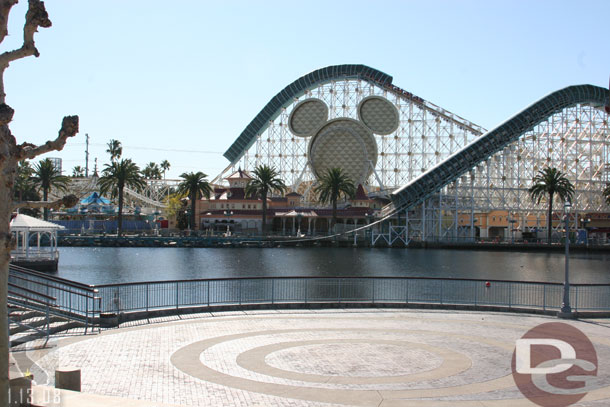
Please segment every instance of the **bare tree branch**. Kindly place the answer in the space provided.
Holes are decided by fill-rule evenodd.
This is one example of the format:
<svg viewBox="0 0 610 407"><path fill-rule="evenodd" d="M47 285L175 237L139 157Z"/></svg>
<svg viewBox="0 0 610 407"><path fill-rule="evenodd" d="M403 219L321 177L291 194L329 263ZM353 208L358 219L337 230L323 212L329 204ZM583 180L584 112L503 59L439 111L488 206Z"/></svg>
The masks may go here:
<svg viewBox="0 0 610 407"><path fill-rule="evenodd" d="M54 201L29 201L13 202L13 210L20 208L46 208L57 209L63 206L68 208L75 206L78 202L78 198L73 194L62 197L64 198Z"/></svg>
<svg viewBox="0 0 610 407"><path fill-rule="evenodd" d="M19 1L15 0L2 0L0 3L0 44L8 34L8 18L12 7Z"/></svg>
<svg viewBox="0 0 610 407"><path fill-rule="evenodd" d="M26 14L26 20L23 33L24 40L23 44L20 48L0 54L0 103L5 103L5 97L3 76L5 71L9 66L10 62L33 55L38 57L39 53L35 46L34 35L38 30L39 27L46 28L51 27L52 23L49 18L43 1L37 0L28 0L28 10ZM12 0L3 0L0 4L0 43L8 33L6 28L8 21L8 15L12 6L18 1Z"/></svg>
<svg viewBox="0 0 610 407"><path fill-rule="evenodd" d="M17 160L27 159L31 159L48 152L53 151L61 151L65 145L68 138L75 136L79 129L79 116L65 116L62 121L62 125L57 138L55 140L49 141L39 147L30 143L23 143L17 146L17 150L16 154Z"/></svg>

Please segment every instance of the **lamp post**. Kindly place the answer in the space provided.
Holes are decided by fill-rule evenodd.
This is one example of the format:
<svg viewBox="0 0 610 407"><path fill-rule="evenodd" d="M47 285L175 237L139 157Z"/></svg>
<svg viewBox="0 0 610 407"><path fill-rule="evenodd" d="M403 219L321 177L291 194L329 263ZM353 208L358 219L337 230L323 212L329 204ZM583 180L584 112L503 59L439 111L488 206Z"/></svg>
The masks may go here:
<svg viewBox="0 0 610 407"><path fill-rule="evenodd" d="M563 292L563 300L561 309L559 313L558 312L558 317L563 318L574 318L575 316L572 312L570 301L570 294L569 271L569 245L570 241L569 234L569 216L571 208L571 202L567 199L564 204L564 208L565 228L566 232L565 241L565 272Z"/></svg>
<svg viewBox="0 0 610 407"><path fill-rule="evenodd" d="M509 218L509 222L511 235L511 244L514 244L514 234L515 230L514 225L518 222L517 220L513 218Z"/></svg>
<svg viewBox="0 0 610 407"><path fill-rule="evenodd" d="M227 209L224 213L227 218L227 228L226 235L227 237L231 235L230 230L229 220L232 215L233 215L233 211L231 211Z"/></svg>
<svg viewBox="0 0 610 407"><path fill-rule="evenodd" d="M301 233L301 222L303 215L300 213L299 212L296 216L297 228L296 236L299 237L300 237Z"/></svg>
<svg viewBox="0 0 610 407"><path fill-rule="evenodd" d="M584 228L585 232L585 241L587 248L589 244L589 236L587 226L591 221L591 219L589 218L582 218L581 221L581 226Z"/></svg>

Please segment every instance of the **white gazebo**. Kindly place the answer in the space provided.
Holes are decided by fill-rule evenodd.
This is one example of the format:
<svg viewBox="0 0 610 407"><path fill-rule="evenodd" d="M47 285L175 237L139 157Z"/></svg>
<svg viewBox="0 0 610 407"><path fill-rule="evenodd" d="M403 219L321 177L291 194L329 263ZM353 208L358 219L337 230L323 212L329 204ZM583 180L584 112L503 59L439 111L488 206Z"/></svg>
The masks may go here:
<svg viewBox="0 0 610 407"><path fill-rule="evenodd" d="M57 246L57 231L65 227L22 214L18 214L10 223L10 229L17 242L15 249L11 253L11 263L20 266L39 270L52 271L56 271L58 263L59 254Z"/></svg>

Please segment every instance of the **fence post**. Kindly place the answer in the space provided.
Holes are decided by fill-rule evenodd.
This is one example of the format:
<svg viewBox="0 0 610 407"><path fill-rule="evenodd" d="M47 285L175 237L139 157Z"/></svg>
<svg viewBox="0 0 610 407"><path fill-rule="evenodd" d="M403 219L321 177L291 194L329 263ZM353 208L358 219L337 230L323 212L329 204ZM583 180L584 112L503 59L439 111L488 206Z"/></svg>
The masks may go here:
<svg viewBox="0 0 610 407"><path fill-rule="evenodd" d="M406 280L406 290L405 303L408 304L409 302L409 286L410 280L408 277Z"/></svg>
<svg viewBox="0 0 610 407"><path fill-rule="evenodd" d="M477 306L478 289L478 286L475 282L474 288L475 286L474 295L474 305Z"/></svg>
<svg viewBox="0 0 610 407"><path fill-rule="evenodd" d="M543 287L543 311L546 311L546 284L544 284Z"/></svg>
<svg viewBox="0 0 610 407"><path fill-rule="evenodd" d="M577 312L578 310L578 296L579 286L573 286L574 288L575 294L574 307L574 311Z"/></svg>
<svg viewBox="0 0 610 407"><path fill-rule="evenodd" d="M180 308L179 307L179 282L176 282L176 309Z"/></svg>
<svg viewBox="0 0 610 407"><path fill-rule="evenodd" d="M341 303L341 280L343 279L339 278L338 281L338 303Z"/></svg>
<svg viewBox="0 0 610 407"><path fill-rule="evenodd" d="M208 309L210 306L210 282L208 279L207 284L207 303Z"/></svg>
<svg viewBox="0 0 610 407"><path fill-rule="evenodd" d="M237 281L239 281L238 292L238 303L240 306L242 302L241 297L242 299L242 279L241 279Z"/></svg>
<svg viewBox="0 0 610 407"><path fill-rule="evenodd" d="M306 278L305 281L305 304L307 303L308 299L308 283L309 279Z"/></svg>
<svg viewBox="0 0 610 407"><path fill-rule="evenodd" d="M275 283L275 278L272 278L271 297L271 304L274 304L274 299Z"/></svg>
<svg viewBox="0 0 610 407"><path fill-rule="evenodd" d="M442 306L443 302L443 280L440 280L440 303Z"/></svg>
<svg viewBox="0 0 610 407"><path fill-rule="evenodd" d="M509 283L509 288L508 303L509 309L512 308L512 283Z"/></svg>
<svg viewBox="0 0 610 407"><path fill-rule="evenodd" d="M149 308L149 283L146 283L146 311L148 314Z"/></svg>

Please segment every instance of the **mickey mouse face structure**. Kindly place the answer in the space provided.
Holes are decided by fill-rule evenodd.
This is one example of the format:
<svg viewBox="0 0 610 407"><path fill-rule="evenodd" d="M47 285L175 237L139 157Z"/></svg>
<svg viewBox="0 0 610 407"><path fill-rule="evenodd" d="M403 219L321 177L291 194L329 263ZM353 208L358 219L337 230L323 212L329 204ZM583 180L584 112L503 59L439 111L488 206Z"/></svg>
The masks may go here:
<svg viewBox="0 0 610 407"><path fill-rule="evenodd" d="M294 135L299 137L310 138L308 149L309 164L314 174L318 179L326 173L330 168L339 167L357 184L364 184L373 171L377 161L377 144L373 134L386 135L390 134L398 128L399 122L399 113L395 106L385 98L378 96L370 96L363 99L357 107L358 120L344 117L328 120L329 109L323 100L313 98L307 99L297 104L291 113L288 121L290 130Z"/></svg>

